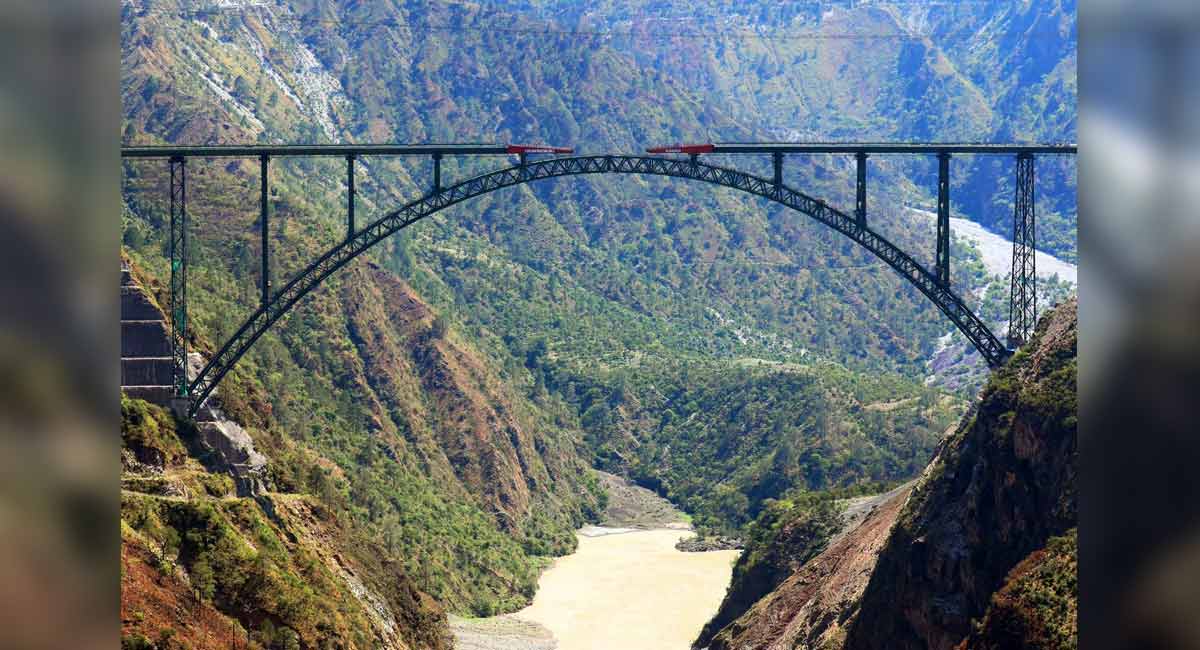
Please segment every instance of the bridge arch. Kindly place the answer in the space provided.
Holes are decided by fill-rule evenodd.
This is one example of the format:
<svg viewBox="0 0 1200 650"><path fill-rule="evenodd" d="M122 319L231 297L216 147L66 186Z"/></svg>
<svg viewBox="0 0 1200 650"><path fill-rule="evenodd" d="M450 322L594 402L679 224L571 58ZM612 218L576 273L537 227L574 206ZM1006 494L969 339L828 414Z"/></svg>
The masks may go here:
<svg viewBox="0 0 1200 650"><path fill-rule="evenodd" d="M822 201L765 178L734 169L702 163L695 158L686 159L628 155L595 155L551 158L527 163L476 176L417 199L365 226L329 250L287 282L267 303L255 311L202 369L188 389L191 400L190 412L193 416L223 378L259 338L295 304L337 270L390 235L453 205L497 190L543 179L575 175L610 173L666 176L702 181L759 196L794 209L843 234L885 262L917 288L944 313L971 342L991 366L1000 365L1010 354L1008 350L973 311L946 285L904 251L873 230Z"/></svg>

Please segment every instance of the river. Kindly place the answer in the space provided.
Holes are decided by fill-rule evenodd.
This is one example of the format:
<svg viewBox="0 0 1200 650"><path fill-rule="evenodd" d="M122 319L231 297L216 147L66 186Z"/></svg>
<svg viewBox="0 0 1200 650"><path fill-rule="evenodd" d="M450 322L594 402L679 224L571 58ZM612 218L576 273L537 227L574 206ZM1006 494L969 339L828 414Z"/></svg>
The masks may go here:
<svg viewBox="0 0 1200 650"><path fill-rule="evenodd" d="M516 615L547 627L558 641L560 650L609 650L616 647L631 650L687 650L706 622L716 613L731 578L732 565L741 551L681 552L674 548L675 542L691 532L678 530L640 530L604 533L618 529L590 528L580 532L578 552L560 559L543 574L533 604Z"/></svg>
<svg viewBox="0 0 1200 650"><path fill-rule="evenodd" d="M706 622L716 613L731 578L733 564L741 551L680 552L673 547L681 538L693 535L671 510L658 516L659 527L639 529L619 527L606 520L607 526L587 526L577 532L579 544L575 553L559 558L540 576L538 592L529 606L513 614L485 619L451 618L458 650L687 650ZM617 501L622 520L643 519L657 498L647 491L626 485L610 487L610 512Z"/></svg>
<svg viewBox="0 0 1200 650"><path fill-rule="evenodd" d="M1010 272L1012 259L1012 242L1008 238L985 229L982 225L966 219L951 217L950 223L953 234L973 242L981 254L982 262L990 274L1003 276ZM1062 280L1073 285L1077 284L1077 266L1057 258L1039 249L1035 254L1035 260L1038 276L1045 277L1056 275ZM936 219L936 213L909 206L908 210L919 214L932 221Z"/></svg>

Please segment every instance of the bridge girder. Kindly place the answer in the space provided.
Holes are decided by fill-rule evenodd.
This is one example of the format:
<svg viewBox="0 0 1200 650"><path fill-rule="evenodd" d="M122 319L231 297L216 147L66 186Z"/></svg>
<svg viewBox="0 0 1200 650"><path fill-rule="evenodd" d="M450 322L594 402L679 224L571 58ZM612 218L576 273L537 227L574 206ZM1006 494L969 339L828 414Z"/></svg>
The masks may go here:
<svg viewBox="0 0 1200 650"><path fill-rule="evenodd" d="M821 201L777 182L738 170L700 163L694 155L686 159L625 155L598 155L552 158L529 163L523 157L520 165L490 172L441 188L392 212L352 233L291 279L258 308L212 358L190 384L190 415L194 415L216 386L250 347L300 300L338 269L388 236L446 208L484 194L536 180L575 175L610 173L652 175L698 180L756 195L792 208L836 230L876 255L921 291L948 317L993 368L1003 362L1011 353L972 310L942 280L855 216L850 216Z"/></svg>

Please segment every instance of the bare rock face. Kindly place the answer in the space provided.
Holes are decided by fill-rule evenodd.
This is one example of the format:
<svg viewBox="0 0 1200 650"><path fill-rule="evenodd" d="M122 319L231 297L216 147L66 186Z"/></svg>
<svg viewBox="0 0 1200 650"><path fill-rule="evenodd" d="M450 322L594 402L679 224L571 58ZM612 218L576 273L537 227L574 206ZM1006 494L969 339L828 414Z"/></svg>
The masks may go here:
<svg viewBox="0 0 1200 650"><path fill-rule="evenodd" d="M1074 552L1064 540L1077 525L1076 482L1077 460L1076 433L1076 305L1073 299L1043 318L1032 342L992 376L978 406L942 444L916 485L890 494L853 528L833 538L824 551L795 570L785 580L712 638L710 650L766 650L800 648L852 648L858 650L949 650L958 647L1062 647L1074 639ZM1044 607L1051 600L1063 606Z"/></svg>
<svg viewBox="0 0 1200 650"><path fill-rule="evenodd" d="M196 442L207 452L210 465L213 469L225 472L233 477L240 496L255 496L266 492L265 482L267 463L267 458L256 450L248 433L237 423L224 419L210 421L198 422L196 426Z"/></svg>
<svg viewBox="0 0 1200 650"><path fill-rule="evenodd" d="M730 650L839 647L844 638L847 625L857 612L857 604L866 586L879 553L910 492L908 487L892 492L852 529L835 537L824 551L805 564L737 620L724 628L711 642L710 650Z"/></svg>
<svg viewBox="0 0 1200 650"><path fill-rule="evenodd" d="M858 649L919 649L950 650L972 633L972 622L982 619L994 594L1002 588L1010 571L1033 552L1077 525L1076 481L1077 465L1076 428L1076 304L1072 299L1043 318L1033 340L990 379L977 410L941 445L923 481L914 491L876 565L844 647Z"/></svg>
<svg viewBox="0 0 1200 650"><path fill-rule="evenodd" d="M1077 647L1078 592L1077 531L1073 529L1067 536L1051 538L1046 548L1034 552L1011 571L1002 589L994 594L986 615L970 636L959 645L957 650L1002 650L1019 647L1028 650L1052 650Z"/></svg>

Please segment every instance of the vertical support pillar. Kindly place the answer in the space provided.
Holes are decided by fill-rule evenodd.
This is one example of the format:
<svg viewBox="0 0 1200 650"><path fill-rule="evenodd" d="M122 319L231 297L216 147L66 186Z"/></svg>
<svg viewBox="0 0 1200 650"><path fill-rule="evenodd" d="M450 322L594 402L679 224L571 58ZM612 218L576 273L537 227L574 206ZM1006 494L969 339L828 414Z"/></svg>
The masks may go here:
<svg viewBox="0 0 1200 650"><path fill-rule="evenodd" d="M1008 346L1013 349L1028 341L1030 335L1036 325L1037 309L1036 305L1035 226L1035 160L1031 153L1022 153L1017 155L1014 212L1013 249L1011 283Z"/></svg>
<svg viewBox="0 0 1200 650"><path fill-rule="evenodd" d="M174 157L169 160L170 180L170 240L169 244L170 266L170 282L171 348L173 363L172 376L175 398L188 398L190 382L187 347L187 304L188 224L186 202L186 158Z"/></svg>
<svg viewBox="0 0 1200 650"><path fill-rule="evenodd" d="M523 180L527 178L527 153L523 151L518 154L519 164L518 177Z"/></svg>
<svg viewBox="0 0 1200 650"><path fill-rule="evenodd" d="M347 240L353 238L355 231L355 165L356 155L352 153L346 156L347 166L348 207L347 218Z"/></svg>
<svg viewBox="0 0 1200 650"><path fill-rule="evenodd" d="M861 151L856 153L856 204L855 213L857 224L860 228L866 228L866 181L867 177L866 168L867 153Z"/></svg>
<svg viewBox="0 0 1200 650"><path fill-rule="evenodd" d="M260 203L261 258L261 297L262 307L265 311L270 299L269 235L268 177L270 157L266 155L260 155L260 162L261 184Z"/></svg>
<svg viewBox="0 0 1200 650"><path fill-rule="evenodd" d="M432 153L433 163L433 193L440 193L442 188L441 183L441 167L442 153ZM524 154L521 154L521 165L524 166L525 162Z"/></svg>
<svg viewBox="0 0 1200 650"><path fill-rule="evenodd" d="M950 153L938 153L938 194L937 217L937 239L936 270L937 280L944 286L950 286L950 252L949 248L950 238L949 214L950 210L949 201L949 169Z"/></svg>
<svg viewBox="0 0 1200 650"><path fill-rule="evenodd" d="M779 152L775 152L772 154L773 164L773 181L774 185L777 190L782 187L782 176L783 154Z"/></svg>

